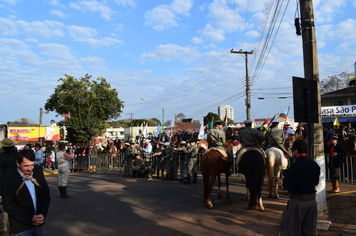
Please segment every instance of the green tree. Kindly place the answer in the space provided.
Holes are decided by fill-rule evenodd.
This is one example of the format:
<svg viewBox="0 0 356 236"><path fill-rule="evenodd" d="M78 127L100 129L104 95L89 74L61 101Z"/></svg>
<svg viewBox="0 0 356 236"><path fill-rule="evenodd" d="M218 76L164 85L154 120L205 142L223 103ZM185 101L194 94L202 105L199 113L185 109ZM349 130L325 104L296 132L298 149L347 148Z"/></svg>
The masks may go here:
<svg viewBox="0 0 356 236"><path fill-rule="evenodd" d="M213 120L214 122L218 120L220 120L220 118L218 114L211 112L209 112L204 118L204 125L206 125L211 121ZM214 124L213 125L214 127Z"/></svg>
<svg viewBox="0 0 356 236"><path fill-rule="evenodd" d="M119 117L122 112L123 103L118 97L118 93L116 89L112 89L110 83L107 82L105 78L100 77L95 80L91 80L91 76L87 74L85 76L78 79L68 75L64 78L59 78L60 83L55 89L54 93L50 96L45 105L46 112L55 111L59 115L64 115L68 114L71 116L58 124L66 126L67 130L67 141L74 143L88 143L92 138L105 131L105 126L109 120Z"/></svg>

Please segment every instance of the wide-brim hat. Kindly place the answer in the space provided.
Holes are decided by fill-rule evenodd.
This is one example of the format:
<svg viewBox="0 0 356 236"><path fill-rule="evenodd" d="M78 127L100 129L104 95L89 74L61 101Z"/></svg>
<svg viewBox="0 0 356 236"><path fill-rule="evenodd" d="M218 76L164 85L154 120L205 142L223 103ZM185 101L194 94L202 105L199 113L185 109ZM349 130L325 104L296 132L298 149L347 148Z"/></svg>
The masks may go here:
<svg viewBox="0 0 356 236"><path fill-rule="evenodd" d="M337 135L333 135L331 138L331 139L338 140L338 136Z"/></svg>
<svg viewBox="0 0 356 236"><path fill-rule="evenodd" d="M0 143L0 146L5 147L12 147L16 145L17 143L18 145L18 142L8 138L4 138Z"/></svg>
<svg viewBox="0 0 356 236"><path fill-rule="evenodd" d="M287 121L286 123L285 121L284 126L290 126L290 125Z"/></svg>
<svg viewBox="0 0 356 236"><path fill-rule="evenodd" d="M250 120L245 120L244 123L247 124L252 124L252 121Z"/></svg>
<svg viewBox="0 0 356 236"><path fill-rule="evenodd" d="M58 150L62 150L66 147L66 143L62 142L61 141L58 145Z"/></svg>
<svg viewBox="0 0 356 236"><path fill-rule="evenodd" d="M133 142L128 143L131 145L135 145L137 143Z"/></svg>
<svg viewBox="0 0 356 236"><path fill-rule="evenodd" d="M144 142L147 143L151 141L149 139L145 139Z"/></svg>
<svg viewBox="0 0 356 236"><path fill-rule="evenodd" d="M186 141L182 140L180 143L181 145L186 144Z"/></svg>
<svg viewBox="0 0 356 236"><path fill-rule="evenodd" d="M170 144L170 142L166 142L162 145L167 146L171 145Z"/></svg>

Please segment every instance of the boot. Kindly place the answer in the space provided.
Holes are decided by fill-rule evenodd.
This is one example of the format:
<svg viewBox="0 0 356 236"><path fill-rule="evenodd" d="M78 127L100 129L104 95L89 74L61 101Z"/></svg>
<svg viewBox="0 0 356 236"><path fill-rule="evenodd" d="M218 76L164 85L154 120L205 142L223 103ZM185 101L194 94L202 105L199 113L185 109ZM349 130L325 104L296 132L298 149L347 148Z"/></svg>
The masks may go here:
<svg viewBox="0 0 356 236"><path fill-rule="evenodd" d="M332 181L333 189L332 188L331 193L339 193L340 192L339 187L338 181L337 180L333 180L335 181Z"/></svg>
<svg viewBox="0 0 356 236"><path fill-rule="evenodd" d="M226 165L225 173L227 176L231 176L230 166L230 162L229 161Z"/></svg>
<svg viewBox="0 0 356 236"><path fill-rule="evenodd" d="M61 198L72 198L67 194L66 190L66 186L61 186L63 187L59 187L62 189L62 193Z"/></svg>
<svg viewBox="0 0 356 236"><path fill-rule="evenodd" d="M60 193L60 197L64 196L63 195L62 187L60 186L58 186L59 191Z"/></svg>
<svg viewBox="0 0 356 236"><path fill-rule="evenodd" d="M192 183L190 182L191 176L189 173L187 176L186 182L185 180L183 183L188 184Z"/></svg>
<svg viewBox="0 0 356 236"><path fill-rule="evenodd" d="M159 176L160 171L158 169L157 174L157 175L156 179L160 179L160 174Z"/></svg>
<svg viewBox="0 0 356 236"><path fill-rule="evenodd" d="M169 180L170 178L168 174L166 174L165 180Z"/></svg>
<svg viewBox="0 0 356 236"><path fill-rule="evenodd" d="M134 170L133 169L131 178L135 178L136 176L136 170Z"/></svg>

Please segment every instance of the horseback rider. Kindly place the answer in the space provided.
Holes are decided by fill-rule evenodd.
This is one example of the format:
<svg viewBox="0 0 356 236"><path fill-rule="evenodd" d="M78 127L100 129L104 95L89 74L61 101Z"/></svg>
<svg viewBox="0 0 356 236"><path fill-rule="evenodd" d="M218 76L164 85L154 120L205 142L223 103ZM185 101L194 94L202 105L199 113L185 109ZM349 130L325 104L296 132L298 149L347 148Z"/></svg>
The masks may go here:
<svg viewBox="0 0 356 236"><path fill-rule="evenodd" d="M292 156L291 150L287 150L284 144L285 144L285 137L283 129L278 129L279 121L272 121L272 125L270 130L268 130L266 136L265 140L266 142L266 146L265 144L266 149L273 147L274 147L278 148L282 150L285 156L290 157Z"/></svg>
<svg viewBox="0 0 356 236"><path fill-rule="evenodd" d="M215 121L215 126L214 128L209 130L208 140L209 142L210 147L216 148L221 150L225 151L228 157L228 164L227 162L225 173L228 175L230 175L230 166L232 165L233 155L224 145L226 142L226 136L224 131L222 130L223 126L223 122L222 120L219 120Z"/></svg>
<svg viewBox="0 0 356 236"><path fill-rule="evenodd" d="M264 134L259 131L259 130L252 128L252 121L250 120L246 120L244 121L245 125L245 129L242 129L239 133L239 137L238 139L243 146L243 148L260 148L265 138Z"/></svg>
<svg viewBox="0 0 356 236"><path fill-rule="evenodd" d="M269 133L266 136L265 140L266 142L266 149L270 148L271 147L275 147L280 149L284 146L285 140L284 132L283 130L278 128L279 122L277 121L272 121L272 124L270 130L266 131Z"/></svg>

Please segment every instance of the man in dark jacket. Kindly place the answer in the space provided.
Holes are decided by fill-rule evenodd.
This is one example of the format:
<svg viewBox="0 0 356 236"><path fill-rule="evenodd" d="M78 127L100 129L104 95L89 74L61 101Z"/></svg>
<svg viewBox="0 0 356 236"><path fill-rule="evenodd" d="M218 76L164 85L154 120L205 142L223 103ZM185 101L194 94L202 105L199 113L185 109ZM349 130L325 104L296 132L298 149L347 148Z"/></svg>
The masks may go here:
<svg viewBox="0 0 356 236"><path fill-rule="evenodd" d="M31 150L21 150L17 158L17 169L5 176L2 182L2 198L5 211L8 213L11 233L16 234L23 233L27 235L42 235L42 229L48 210L50 203L50 192L42 171L39 169L34 169L35 156Z"/></svg>
<svg viewBox="0 0 356 236"><path fill-rule="evenodd" d="M317 204L315 197L316 190L315 189L319 182L320 168L318 164L307 156L308 150L308 146L307 141L303 139L300 139L295 141L292 148L293 156L296 161L291 164L290 168L283 171L283 185L284 189L288 190L290 198L282 214L281 221L281 236L316 235L317 225L317 214L318 216Z"/></svg>
<svg viewBox="0 0 356 236"><path fill-rule="evenodd" d="M327 152L329 155L329 164L328 162L330 173L330 178L332 185L333 189L329 192L334 193L339 193L340 191L338 183L339 173L339 168L342 167L343 161L344 158L347 154L346 150L343 147L338 141L338 136L334 134L331 138L331 143Z"/></svg>

